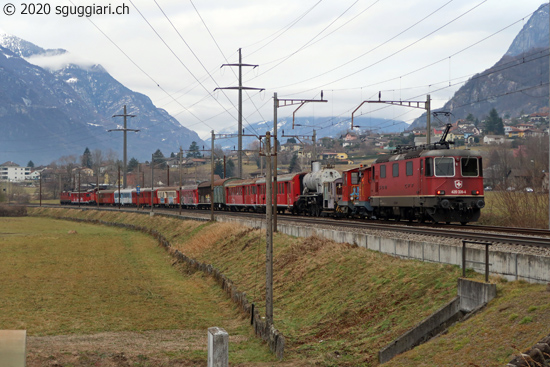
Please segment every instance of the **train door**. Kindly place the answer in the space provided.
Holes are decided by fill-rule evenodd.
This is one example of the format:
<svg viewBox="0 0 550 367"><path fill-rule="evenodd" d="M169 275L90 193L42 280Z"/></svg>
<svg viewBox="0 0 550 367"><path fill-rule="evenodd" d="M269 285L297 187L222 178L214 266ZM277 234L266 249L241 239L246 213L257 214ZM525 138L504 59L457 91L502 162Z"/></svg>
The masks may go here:
<svg viewBox="0 0 550 367"><path fill-rule="evenodd" d="M286 191L287 203L290 207L291 206L294 204L292 194L292 182L294 181L289 181L285 183L286 187Z"/></svg>
<svg viewBox="0 0 550 367"><path fill-rule="evenodd" d="M372 168L373 186L372 184L373 190L373 196L378 196L379 194L379 188L380 172L379 174L380 168L382 166L374 166L373 164Z"/></svg>
<svg viewBox="0 0 550 367"><path fill-rule="evenodd" d="M325 182L323 185L323 208L326 209L334 209L334 196L333 189L334 183L332 182Z"/></svg>
<svg viewBox="0 0 550 367"><path fill-rule="evenodd" d="M417 179L417 187L416 194L419 195L422 193L422 188L424 172L424 168L425 160L423 159L419 159L419 173Z"/></svg>
<svg viewBox="0 0 550 367"><path fill-rule="evenodd" d="M357 169L350 172L350 182L348 183L350 186L350 201L354 204L356 204L359 200L359 195L360 177L360 173L358 169Z"/></svg>
<svg viewBox="0 0 550 367"><path fill-rule="evenodd" d="M360 202L368 202L370 198L371 194L372 181L373 181L371 170L374 169L370 167L362 170L361 173L359 199Z"/></svg>

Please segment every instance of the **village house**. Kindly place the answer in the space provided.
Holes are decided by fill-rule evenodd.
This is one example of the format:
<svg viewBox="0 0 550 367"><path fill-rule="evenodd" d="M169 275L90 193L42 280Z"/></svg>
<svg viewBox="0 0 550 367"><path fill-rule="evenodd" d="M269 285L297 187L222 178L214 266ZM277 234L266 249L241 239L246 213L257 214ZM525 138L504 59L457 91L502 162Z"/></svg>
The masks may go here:
<svg viewBox="0 0 550 367"><path fill-rule="evenodd" d="M17 164L13 162L9 161L0 165L0 180L5 181L25 181L30 173L30 167L21 167Z"/></svg>
<svg viewBox="0 0 550 367"><path fill-rule="evenodd" d="M281 145L280 147L280 151L283 152L295 152L300 150L300 144L295 143L291 143L287 142L287 143Z"/></svg>
<svg viewBox="0 0 550 367"><path fill-rule="evenodd" d="M483 139L483 143L486 144L502 144L506 142L506 136L502 135L486 135Z"/></svg>
<svg viewBox="0 0 550 367"><path fill-rule="evenodd" d="M548 121L548 113L542 113L538 112L540 113L534 113L529 115L528 119L530 123L541 123L547 121Z"/></svg>

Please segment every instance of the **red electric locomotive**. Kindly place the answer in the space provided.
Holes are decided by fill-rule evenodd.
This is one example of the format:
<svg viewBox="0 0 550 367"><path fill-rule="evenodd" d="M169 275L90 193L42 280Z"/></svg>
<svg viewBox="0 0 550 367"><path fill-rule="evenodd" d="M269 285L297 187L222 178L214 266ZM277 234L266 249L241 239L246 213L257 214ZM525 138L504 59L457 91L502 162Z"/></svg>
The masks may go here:
<svg viewBox="0 0 550 367"><path fill-rule="evenodd" d="M76 204L85 205L94 204L96 203L95 198L96 196L94 191L93 190L89 190L87 191L82 191L80 192L76 191L70 192L70 196L71 204Z"/></svg>
<svg viewBox="0 0 550 367"><path fill-rule="evenodd" d="M60 204L63 205L67 205L71 204L71 192L69 191L64 191L60 193Z"/></svg>
<svg viewBox="0 0 550 367"><path fill-rule="evenodd" d="M468 150L430 150L413 151L403 154L398 154L378 159L371 167L370 173L366 170L362 180L370 181L371 187L370 205L372 206L374 216L385 218L406 219L424 221L429 219L435 222L459 222L463 224L478 220L480 215L480 209L484 207L482 165L482 159L478 153Z"/></svg>
<svg viewBox="0 0 550 367"><path fill-rule="evenodd" d="M478 152L466 149L461 150L449 149L449 143L444 140L450 126L449 124L440 142L427 146L401 148L392 155L380 158L368 169L363 171L361 180L366 183L365 188L370 187L370 203L374 217L401 219L450 223L457 222L464 224L479 220L480 210L484 207L482 158Z"/></svg>
<svg viewBox="0 0 550 367"><path fill-rule="evenodd" d="M462 224L477 221L484 206L482 159L478 152L465 149L461 150L449 149L449 143L444 140L450 127L448 126L440 142L427 146L399 148L390 155L378 158L370 167L355 168L343 172L341 195L338 200L336 215L355 215L368 218L416 220L422 222L428 220L434 222L458 222Z"/></svg>

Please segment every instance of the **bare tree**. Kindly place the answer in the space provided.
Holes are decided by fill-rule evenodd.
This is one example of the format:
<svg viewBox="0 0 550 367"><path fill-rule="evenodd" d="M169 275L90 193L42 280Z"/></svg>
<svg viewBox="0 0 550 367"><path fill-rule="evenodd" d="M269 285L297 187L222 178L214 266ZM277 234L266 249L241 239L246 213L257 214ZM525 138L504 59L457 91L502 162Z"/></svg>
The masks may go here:
<svg viewBox="0 0 550 367"><path fill-rule="evenodd" d="M522 167L530 171L532 175L532 181L533 189L537 190L542 188L542 179L545 173L548 169L549 163L548 144L548 137L539 136L535 137L527 137L524 146L526 158L522 163Z"/></svg>
<svg viewBox="0 0 550 367"><path fill-rule="evenodd" d="M491 183L493 187L499 187L503 189L508 188L511 171L514 167L514 163L513 154L509 143L495 145L489 155L487 168L485 171L486 178Z"/></svg>
<svg viewBox="0 0 550 367"><path fill-rule="evenodd" d="M65 168L65 174L62 175L62 186L66 188L72 188L76 187L77 183L73 175L73 171L76 166L77 168L78 157L75 155L70 155L68 156L63 156L60 158L58 160L60 166Z"/></svg>

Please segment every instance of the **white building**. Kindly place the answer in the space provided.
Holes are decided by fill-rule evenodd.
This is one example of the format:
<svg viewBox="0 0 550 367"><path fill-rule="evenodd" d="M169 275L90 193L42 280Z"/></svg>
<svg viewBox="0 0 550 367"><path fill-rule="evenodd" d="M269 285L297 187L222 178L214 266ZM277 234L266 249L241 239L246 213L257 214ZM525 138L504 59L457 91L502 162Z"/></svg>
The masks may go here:
<svg viewBox="0 0 550 367"><path fill-rule="evenodd" d="M502 135L486 135L483 139L484 144L502 144L506 142L506 137Z"/></svg>
<svg viewBox="0 0 550 367"><path fill-rule="evenodd" d="M0 181L23 181L27 179L31 172L31 167L21 167L17 164L13 162L9 161L0 165Z"/></svg>

